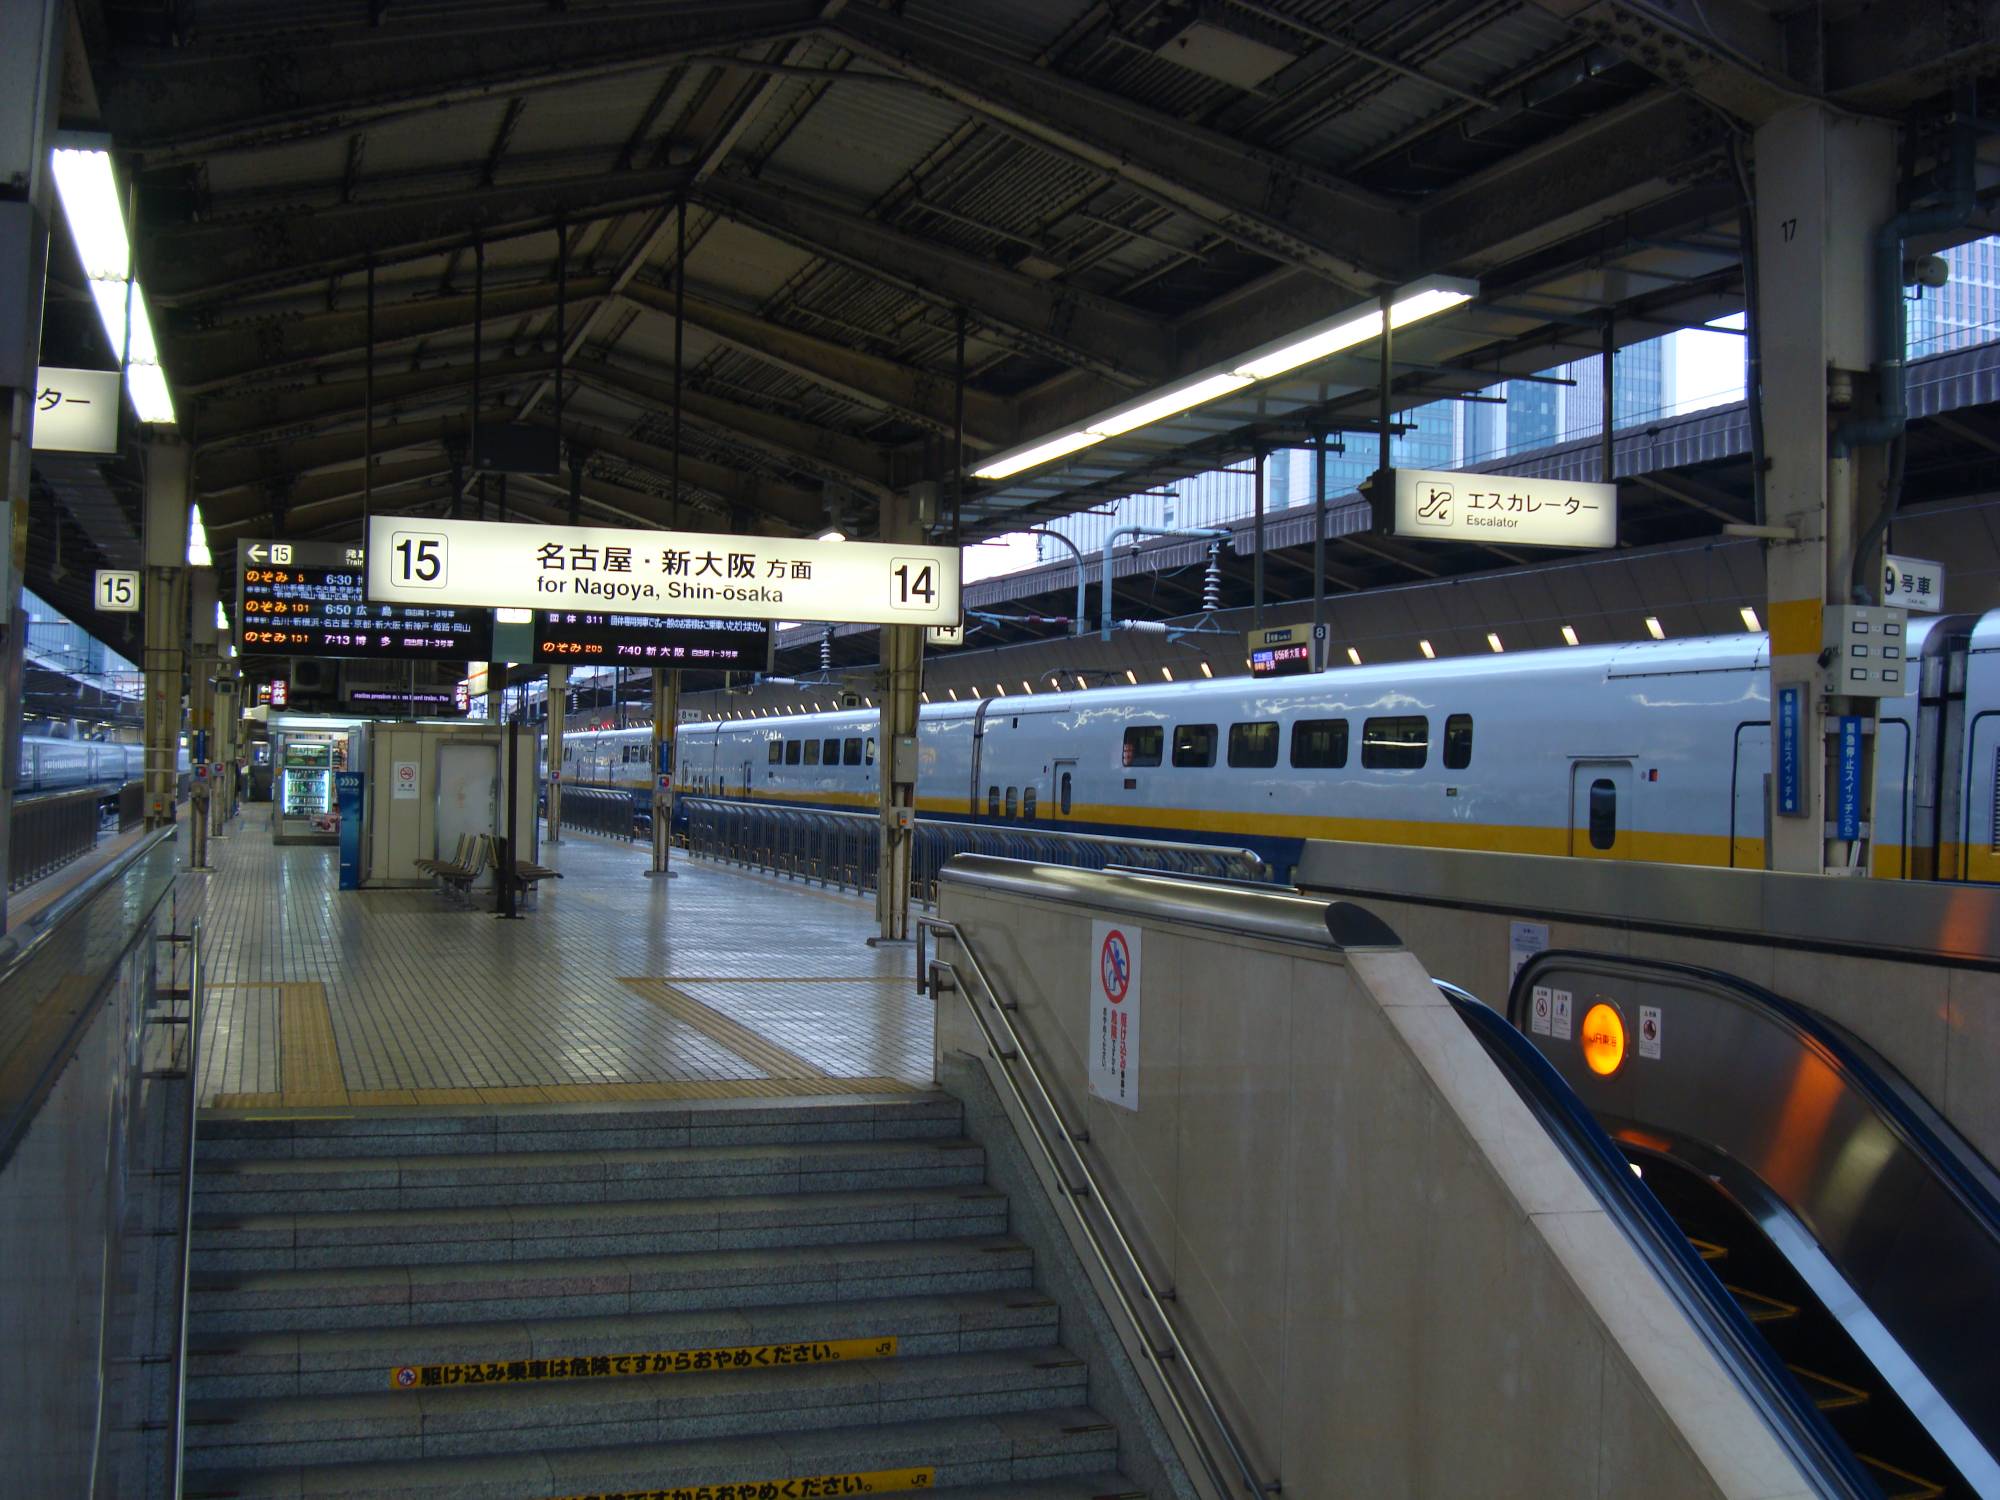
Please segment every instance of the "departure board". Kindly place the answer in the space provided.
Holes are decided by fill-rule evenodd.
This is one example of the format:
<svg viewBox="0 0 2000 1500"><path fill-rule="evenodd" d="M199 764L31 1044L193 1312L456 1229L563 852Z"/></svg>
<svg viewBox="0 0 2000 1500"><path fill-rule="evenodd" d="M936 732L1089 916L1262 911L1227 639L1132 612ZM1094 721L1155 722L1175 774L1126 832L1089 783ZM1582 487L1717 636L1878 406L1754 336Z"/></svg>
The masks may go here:
<svg viewBox="0 0 2000 1500"><path fill-rule="evenodd" d="M365 597L365 552L358 544L258 540L238 543L239 587L235 614L241 654L311 657L483 660L491 656L493 621L491 610L368 603Z"/></svg>
<svg viewBox="0 0 2000 1500"><path fill-rule="evenodd" d="M769 622L564 611L536 611L534 663L556 665L612 665L764 672L769 668L772 632Z"/></svg>

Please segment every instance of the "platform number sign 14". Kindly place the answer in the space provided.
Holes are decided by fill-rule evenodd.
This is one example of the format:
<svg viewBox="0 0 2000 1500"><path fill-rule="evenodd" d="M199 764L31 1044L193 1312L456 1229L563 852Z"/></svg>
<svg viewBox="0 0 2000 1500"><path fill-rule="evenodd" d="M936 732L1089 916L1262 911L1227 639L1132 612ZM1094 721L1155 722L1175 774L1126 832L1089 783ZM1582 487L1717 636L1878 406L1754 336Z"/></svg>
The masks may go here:
<svg viewBox="0 0 2000 1500"><path fill-rule="evenodd" d="M140 573L135 570L112 570L100 569L95 572L94 600L96 609L105 612L137 612L140 608Z"/></svg>
<svg viewBox="0 0 2000 1500"><path fill-rule="evenodd" d="M937 584L934 564L922 559L897 558L892 562L890 600L892 608L929 610L937 604Z"/></svg>

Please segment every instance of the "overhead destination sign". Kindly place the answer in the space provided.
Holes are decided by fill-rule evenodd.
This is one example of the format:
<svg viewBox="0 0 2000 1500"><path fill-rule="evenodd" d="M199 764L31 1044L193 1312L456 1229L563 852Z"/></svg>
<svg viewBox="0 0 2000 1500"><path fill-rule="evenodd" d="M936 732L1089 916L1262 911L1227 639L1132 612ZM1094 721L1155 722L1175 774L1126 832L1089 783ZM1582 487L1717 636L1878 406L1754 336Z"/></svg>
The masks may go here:
<svg viewBox="0 0 2000 1500"><path fill-rule="evenodd" d="M635 614L561 611L535 613L533 661L538 664L606 664L767 672L771 655L771 624L766 621L705 619Z"/></svg>
<svg viewBox="0 0 2000 1500"><path fill-rule="evenodd" d="M819 541L721 534L374 516L370 523L367 554L367 598L395 604L609 612L723 619L926 625L960 620L960 558L954 547Z"/></svg>
<svg viewBox="0 0 2000 1500"><path fill-rule="evenodd" d="M1499 475L1399 469L1395 473L1393 534L1407 538L1497 544L1600 549L1614 548L1617 541L1617 493L1615 485Z"/></svg>
<svg viewBox="0 0 2000 1500"><path fill-rule="evenodd" d="M489 610L456 608L428 601L416 606L368 602L364 593L364 549L340 543L259 541L239 542L238 642L241 653L334 658L485 659L491 655L492 617Z"/></svg>

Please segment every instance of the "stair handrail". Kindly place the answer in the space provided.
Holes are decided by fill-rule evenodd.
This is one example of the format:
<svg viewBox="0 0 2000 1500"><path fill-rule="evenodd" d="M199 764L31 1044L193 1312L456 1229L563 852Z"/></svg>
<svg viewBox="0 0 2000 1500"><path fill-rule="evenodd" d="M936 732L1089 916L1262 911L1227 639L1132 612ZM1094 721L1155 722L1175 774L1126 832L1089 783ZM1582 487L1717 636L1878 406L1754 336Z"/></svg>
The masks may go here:
<svg viewBox="0 0 2000 1500"><path fill-rule="evenodd" d="M958 993L982 1035L1053 1179L1064 1187L1085 1240L1128 1325L1136 1335L1177 1420L1218 1492L1260 1497L1282 1492L1278 1480L1264 1481L1201 1371L1199 1360L1179 1334L1119 1218L1079 1146L1088 1136L1071 1130L997 991L958 923L937 915L917 914L919 990L934 1000L948 990ZM1004 1046L952 962L937 954L925 958L924 933L949 937L963 957L1005 1035ZM1060 1133L1081 1188L1074 1187L1044 1125L1015 1078L1009 1062L1021 1063L1039 1100ZM1207 1419L1227 1450L1226 1463L1184 1401L1167 1367L1170 1361L1183 1372ZM1086 1195L1095 1201L1127 1273L1120 1275L1093 1221L1073 1200ZM1169 1348L1162 1352L1126 1289L1126 1280L1135 1280Z"/></svg>
<svg viewBox="0 0 2000 1500"><path fill-rule="evenodd" d="M196 1138L199 1100L203 977L201 953L201 920L191 921L187 944L189 950L187 1076L187 1100L184 1121L186 1153L186 1182L180 1240L179 1301L175 1336L173 1447L170 1469L173 1500L183 1500L184 1484L188 1336L191 1298L192 1228L195 1198Z"/></svg>

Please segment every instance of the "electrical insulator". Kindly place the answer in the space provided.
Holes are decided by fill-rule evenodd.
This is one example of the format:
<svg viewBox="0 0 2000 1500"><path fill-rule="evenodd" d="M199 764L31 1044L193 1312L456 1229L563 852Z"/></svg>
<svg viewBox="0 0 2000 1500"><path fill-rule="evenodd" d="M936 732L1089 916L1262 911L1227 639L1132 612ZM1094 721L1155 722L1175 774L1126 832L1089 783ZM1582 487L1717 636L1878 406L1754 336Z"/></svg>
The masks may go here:
<svg viewBox="0 0 2000 1500"><path fill-rule="evenodd" d="M830 672L832 665L833 632L830 628L823 633L819 649L819 664L821 672Z"/></svg>
<svg viewBox="0 0 2000 1500"><path fill-rule="evenodd" d="M1220 543L1212 541L1209 545L1203 588L1203 607L1205 612L1214 612L1222 608L1221 593L1221 579L1219 557Z"/></svg>

